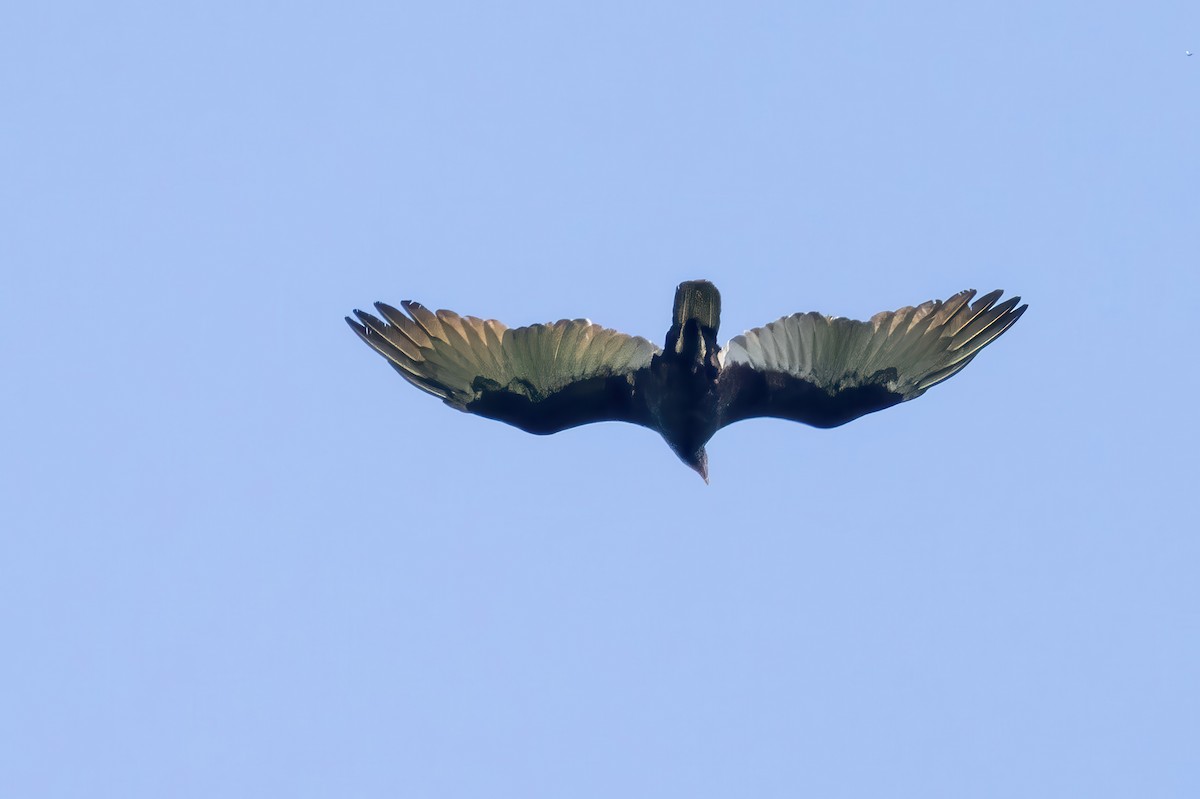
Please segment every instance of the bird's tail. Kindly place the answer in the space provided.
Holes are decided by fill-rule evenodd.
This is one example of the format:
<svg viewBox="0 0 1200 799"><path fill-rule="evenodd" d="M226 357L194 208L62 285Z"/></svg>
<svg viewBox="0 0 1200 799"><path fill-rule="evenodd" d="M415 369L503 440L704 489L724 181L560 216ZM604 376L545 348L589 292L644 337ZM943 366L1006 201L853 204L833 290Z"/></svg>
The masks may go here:
<svg viewBox="0 0 1200 799"><path fill-rule="evenodd" d="M677 288L674 302L673 323L681 329L687 320L696 319L702 327L709 328L714 334L719 330L721 301L718 290L711 282L704 280L684 281Z"/></svg>

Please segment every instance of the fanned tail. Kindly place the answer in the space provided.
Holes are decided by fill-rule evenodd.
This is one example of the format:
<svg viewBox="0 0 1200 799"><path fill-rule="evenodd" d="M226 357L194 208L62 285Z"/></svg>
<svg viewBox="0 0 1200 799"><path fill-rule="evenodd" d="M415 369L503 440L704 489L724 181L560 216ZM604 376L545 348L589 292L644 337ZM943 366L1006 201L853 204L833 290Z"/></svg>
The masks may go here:
<svg viewBox="0 0 1200 799"><path fill-rule="evenodd" d="M710 329L714 334L719 330L721 301L719 292L711 282L704 280L684 281L677 288L674 303L673 324L681 329L687 320L696 319L701 326Z"/></svg>

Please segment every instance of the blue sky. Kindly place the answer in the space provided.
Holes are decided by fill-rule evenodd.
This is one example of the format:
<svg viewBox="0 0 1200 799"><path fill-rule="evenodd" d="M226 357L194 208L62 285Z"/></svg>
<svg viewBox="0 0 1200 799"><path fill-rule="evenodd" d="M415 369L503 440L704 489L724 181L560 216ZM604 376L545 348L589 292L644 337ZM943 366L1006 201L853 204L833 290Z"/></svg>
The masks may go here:
<svg viewBox="0 0 1200 799"><path fill-rule="evenodd" d="M1192 796L1200 790L1200 656L1194 343L1200 222L1200 56L1200 8L1194 3L561 3L8 3L0 13L0 341L6 366L0 492L0 795L28 797ZM542 439L450 410L405 384L341 322L351 308L407 298L516 325L577 316L661 341L678 281L712 278L724 293L723 339L798 310L862 317L972 287L1022 294L1030 312L961 374L918 400L829 432L766 419L727 428L711 442L709 487L645 429L601 424Z"/></svg>

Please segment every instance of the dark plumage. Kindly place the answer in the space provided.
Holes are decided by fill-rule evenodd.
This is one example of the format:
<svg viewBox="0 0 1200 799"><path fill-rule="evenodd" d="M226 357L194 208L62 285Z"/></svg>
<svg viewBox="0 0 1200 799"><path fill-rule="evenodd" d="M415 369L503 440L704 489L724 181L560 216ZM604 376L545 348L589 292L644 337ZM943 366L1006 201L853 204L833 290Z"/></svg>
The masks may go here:
<svg viewBox="0 0 1200 799"><path fill-rule="evenodd" d="M723 426L752 417L776 417L829 428L916 397L964 368L977 353L1008 329L1025 311L1017 296L998 304L999 289L971 303L975 290L873 316L868 323L810 313L792 315L733 338L723 350L717 344L721 295L709 281L688 281L677 287L671 325L662 350L647 340L600 327L583 318L511 329L496 321L465 317L443 309L433 313L414 301L401 303L407 314L380 302L375 304L383 319L355 310L361 324L347 317L349 325L408 381L457 409L505 422L535 434L548 434L591 422L623 420L658 431L678 456L707 481L706 442Z"/></svg>

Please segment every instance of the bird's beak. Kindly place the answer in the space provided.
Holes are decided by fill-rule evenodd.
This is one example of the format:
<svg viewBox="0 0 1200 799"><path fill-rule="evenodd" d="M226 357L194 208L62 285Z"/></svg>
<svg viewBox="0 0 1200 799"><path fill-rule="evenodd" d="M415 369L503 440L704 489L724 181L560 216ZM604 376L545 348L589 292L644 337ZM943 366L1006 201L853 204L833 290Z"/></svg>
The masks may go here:
<svg viewBox="0 0 1200 799"><path fill-rule="evenodd" d="M706 484L709 484L708 470L707 455L706 451L702 449L697 460L694 464L691 464L693 469L700 475Z"/></svg>

